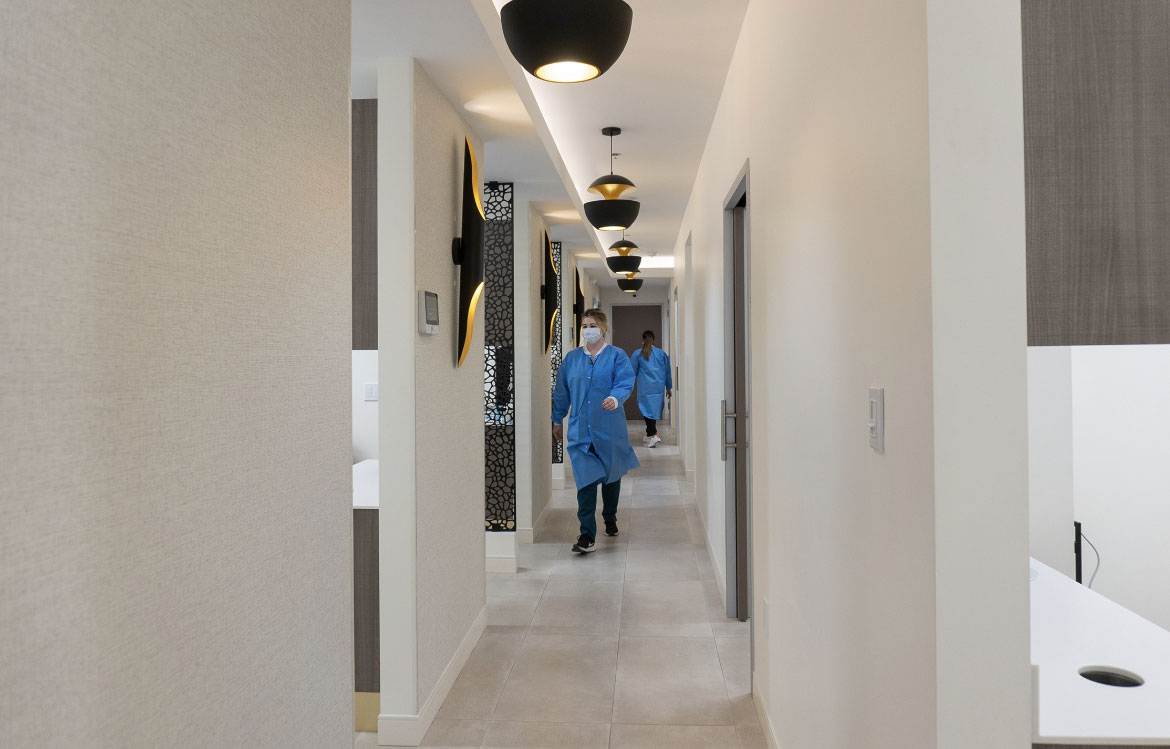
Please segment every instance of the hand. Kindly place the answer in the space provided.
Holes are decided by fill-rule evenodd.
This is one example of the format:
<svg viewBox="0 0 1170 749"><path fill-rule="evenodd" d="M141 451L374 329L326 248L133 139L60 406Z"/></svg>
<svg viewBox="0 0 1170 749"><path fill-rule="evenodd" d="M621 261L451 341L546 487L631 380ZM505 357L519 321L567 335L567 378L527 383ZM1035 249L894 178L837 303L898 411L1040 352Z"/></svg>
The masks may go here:
<svg viewBox="0 0 1170 749"><path fill-rule="evenodd" d="M560 424L552 424L552 435L554 439L558 442L563 442L563 426Z"/></svg>
<svg viewBox="0 0 1170 749"><path fill-rule="evenodd" d="M605 399L602 403L602 408L607 411L612 411L618 408L618 402L615 397L610 396Z"/></svg>
<svg viewBox="0 0 1170 749"><path fill-rule="evenodd" d="M667 389L666 394L667 399L673 398L672 397L672 391Z"/></svg>

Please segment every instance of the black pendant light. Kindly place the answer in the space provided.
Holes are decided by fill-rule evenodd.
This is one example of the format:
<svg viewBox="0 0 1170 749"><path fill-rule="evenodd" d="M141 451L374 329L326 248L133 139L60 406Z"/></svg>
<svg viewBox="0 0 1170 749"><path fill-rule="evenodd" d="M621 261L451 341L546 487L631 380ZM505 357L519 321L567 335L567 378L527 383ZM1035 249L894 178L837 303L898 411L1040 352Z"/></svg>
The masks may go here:
<svg viewBox="0 0 1170 749"><path fill-rule="evenodd" d="M643 279L634 279L635 272L628 272L625 279L618 279L617 283L621 290L628 293L635 293L643 286Z"/></svg>
<svg viewBox="0 0 1170 749"><path fill-rule="evenodd" d="M630 254L639 247L635 243L626 239L623 231L623 239L616 242L610 246L610 250L616 251L618 255L606 257L606 262L612 272L621 273L638 272L642 259L642 257Z"/></svg>
<svg viewBox="0 0 1170 749"><path fill-rule="evenodd" d="M640 205L637 201L622 198L623 193L637 189L629 179L613 173L613 162L614 156L612 138L622 133L619 127L607 127L602 129L602 134L610 138L610 155L611 169L610 173L594 181L588 189L603 196L602 199L588 202L584 204L586 215L592 225L600 231L623 231L631 226L638 216Z"/></svg>
<svg viewBox="0 0 1170 749"><path fill-rule="evenodd" d="M629 5L622 0L511 0L500 11L503 34L513 56L529 73L542 80L558 83L572 83L590 80L604 74L622 54L630 35L633 13Z"/></svg>

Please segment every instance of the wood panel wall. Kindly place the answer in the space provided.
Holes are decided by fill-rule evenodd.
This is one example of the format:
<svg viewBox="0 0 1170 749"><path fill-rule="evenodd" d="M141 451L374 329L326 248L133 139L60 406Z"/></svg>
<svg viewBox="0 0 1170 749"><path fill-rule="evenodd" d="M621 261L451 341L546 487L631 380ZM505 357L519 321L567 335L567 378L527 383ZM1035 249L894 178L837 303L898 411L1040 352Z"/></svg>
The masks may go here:
<svg viewBox="0 0 1170 749"><path fill-rule="evenodd" d="M377 301L377 99L362 99L351 101L352 207L352 280L353 350L378 350Z"/></svg>
<svg viewBox="0 0 1170 749"><path fill-rule="evenodd" d="M355 692L380 693L379 586L379 550L378 509L356 507L353 511L354 578L354 616Z"/></svg>
<svg viewBox="0 0 1170 749"><path fill-rule="evenodd" d="M1027 218L1028 324L1030 345L1142 344L1170 343L1170 95L1170 3L1166 0L1128 0L1124 2L1086 2L1082 0L1022 0Z"/></svg>

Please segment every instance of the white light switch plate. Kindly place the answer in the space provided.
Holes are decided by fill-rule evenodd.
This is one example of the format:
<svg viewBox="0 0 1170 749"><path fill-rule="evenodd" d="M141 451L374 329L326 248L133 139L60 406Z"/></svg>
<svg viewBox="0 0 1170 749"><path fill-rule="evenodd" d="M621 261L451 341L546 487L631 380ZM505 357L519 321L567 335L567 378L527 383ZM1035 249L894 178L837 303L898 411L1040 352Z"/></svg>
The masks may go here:
<svg viewBox="0 0 1170 749"><path fill-rule="evenodd" d="M378 383L364 383L364 400L368 402L375 402L379 400L378 391Z"/></svg>
<svg viewBox="0 0 1170 749"><path fill-rule="evenodd" d="M868 417L867 424L870 448L880 454L884 454L884 388L870 387L869 391L868 404Z"/></svg>

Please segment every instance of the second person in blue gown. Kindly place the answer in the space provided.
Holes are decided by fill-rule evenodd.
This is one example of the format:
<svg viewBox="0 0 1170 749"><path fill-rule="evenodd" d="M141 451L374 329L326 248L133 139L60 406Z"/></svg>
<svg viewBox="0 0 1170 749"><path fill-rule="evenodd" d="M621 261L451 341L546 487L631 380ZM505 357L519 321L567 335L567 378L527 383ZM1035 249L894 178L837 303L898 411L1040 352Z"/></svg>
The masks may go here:
<svg viewBox="0 0 1170 749"><path fill-rule="evenodd" d="M631 366L636 376L637 388L637 404L646 424L646 435L643 442L652 449L661 442L656 424L663 416L665 400L672 396L672 382L670 358L663 350L654 346L655 338L653 331L648 330L643 333L643 346L630 355Z"/></svg>
<svg viewBox="0 0 1170 749"><path fill-rule="evenodd" d="M622 406L633 390L635 377L627 355L621 350L606 343L607 317L601 310L590 309L582 317L584 345L567 353L559 369L553 399L552 426L554 439L563 440L561 421L569 415L567 448L576 484L580 534L572 550L581 554L595 550L597 533L595 517L598 487L601 488L606 535L618 536L617 509L622 475L640 465L629 442L628 430Z"/></svg>

